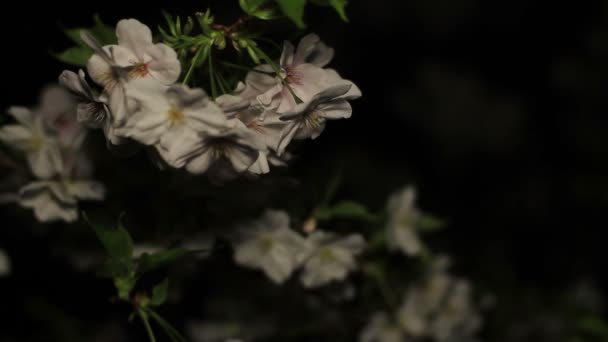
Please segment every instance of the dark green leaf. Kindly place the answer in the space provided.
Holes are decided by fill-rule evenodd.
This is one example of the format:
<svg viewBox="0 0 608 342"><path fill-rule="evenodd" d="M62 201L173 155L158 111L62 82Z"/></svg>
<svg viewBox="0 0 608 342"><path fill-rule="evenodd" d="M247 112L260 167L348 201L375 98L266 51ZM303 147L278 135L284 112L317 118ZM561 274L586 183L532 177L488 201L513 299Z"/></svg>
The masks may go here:
<svg viewBox="0 0 608 342"><path fill-rule="evenodd" d="M340 218L351 219L355 219L373 222L377 221L378 219L375 215L368 211L362 204L352 201L342 201L332 207L319 208L315 212L315 217L320 220L328 220Z"/></svg>
<svg viewBox="0 0 608 342"><path fill-rule="evenodd" d="M300 28L306 27L306 26L303 20L304 13L304 9L306 4L306 0L275 0L278 4L282 12L296 24Z"/></svg>
<svg viewBox="0 0 608 342"><path fill-rule="evenodd" d="M118 223L118 228L109 228L90 222L85 214L85 219L93 229L99 239L108 253L110 257L119 260L131 260L133 249L133 242L131 237L127 230L123 227L122 223Z"/></svg>
<svg viewBox="0 0 608 342"><path fill-rule="evenodd" d="M93 27L90 31L97 40L103 45L109 45L117 43L117 39L114 28L110 26L105 24L97 14L94 17L94 21L95 25Z"/></svg>
<svg viewBox="0 0 608 342"><path fill-rule="evenodd" d="M66 50L61 53L54 55L57 59L65 63L74 65L79 66L85 66L88 60L94 52L88 47L84 47L78 46L80 47L73 47Z"/></svg>
<svg viewBox="0 0 608 342"><path fill-rule="evenodd" d="M152 254L143 254L137 261L137 273L142 274L161 267L166 265L190 253L190 251L183 249L177 248L162 251Z"/></svg>
<svg viewBox="0 0 608 342"><path fill-rule="evenodd" d="M588 317L581 319L578 323L579 330L584 333L602 340L608 340L608 323L599 318L595 317Z"/></svg>
<svg viewBox="0 0 608 342"><path fill-rule="evenodd" d="M341 18L342 20L347 21L348 21L348 19L345 12L345 7L347 3L347 0L329 0L329 4L334 8Z"/></svg>
<svg viewBox="0 0 608 342"><path fill-rule="evenodd" d="M168 290L168 279L165 279L164 281L158 284L153 288L152 293L152 297L150 298L150 302L149 304L153 306L158 306L162 305L166 301Z"/></svg>
<svg viewBox="0 0 608 342"><path fill-rule="evenodd" d="M431 215L423 214L418 219L416 222L416 228L423 232L432 232L440 230L445 227L445 222Z"/></svg>
<svg viewBox="0 0 608 342"><path fill-rule="evenodd" d="M118 296L121 300L128 301L130 297L130 294L136 283L137 279L131 275L126 276L114 278L114 284L118 292Z"/></svg>

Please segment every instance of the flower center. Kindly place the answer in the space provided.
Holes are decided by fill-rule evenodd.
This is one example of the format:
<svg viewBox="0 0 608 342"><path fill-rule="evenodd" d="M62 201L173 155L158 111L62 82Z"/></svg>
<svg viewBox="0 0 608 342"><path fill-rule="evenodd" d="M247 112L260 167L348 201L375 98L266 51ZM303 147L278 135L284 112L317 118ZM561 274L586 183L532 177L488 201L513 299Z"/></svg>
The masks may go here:
<svg viewBox="0 0 608 342"><path fill-rule="evenodd" d="M130 68L129 73L129 77L132 78L139 78L147 76L149 73L148 65L145 63L136 63Z"/></svg>
<svg viewBox="0 0 608 342"><path fill-rule="evenodd" d="M40 149L44 144L45 140L43 136L39 135L35 135L29 140L27 149L31 151L36 151Z"/></svg>
<svg viewBox="0 0 608 342"><path fill-rule="evenodd" d="M319 129L321 126L323 122L323 118L321 115L321 113L315 110L310 112L305 115L304 114L303 120L304 124L309 128L314 129Z"/></svg>
<svg viewBox="0 0 608 342"><path fill-rule="evenodd" d="M259 245L264 254L268 253L271 249L274 243L273 239L269 236L265 236L259 240Z"/></svg>
<svg viewBox="0 0 608 342"><path fill-rule="evenodd" d="M179 107L172 104L167 113L168 120L170 124L170 126L175 126L173 125L179 124L183 122L185 118L182 108Z"/></svg>
<svg viewBox="0 0 608 342"><path fill-rule="evenodd" d="M285 68L285 72L286 74L285 79L288 84L299 85L301 85L302 80L303 76L300 72L294 69L290 68Z"/></svg>

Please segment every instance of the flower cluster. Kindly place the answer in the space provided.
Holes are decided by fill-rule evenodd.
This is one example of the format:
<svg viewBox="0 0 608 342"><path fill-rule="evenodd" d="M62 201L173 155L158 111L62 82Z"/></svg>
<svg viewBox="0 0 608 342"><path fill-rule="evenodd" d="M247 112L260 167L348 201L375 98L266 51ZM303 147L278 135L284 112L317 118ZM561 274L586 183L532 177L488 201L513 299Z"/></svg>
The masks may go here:
<svg viewBox="0 0 608 342"><path fill-rule="evenodd" d="M76 119L77 107L70 94L61 87L53 86L46 89L42 94L40 103L34 110L23 107L10 107L7 112L15 119L15 123L0 127L0 141L24 155L32 179L27 184L23 184L13 196L18 204L23 207L33 209L37 219L42 222L61 220L72 222L78 218L77 204L79 200L103 200L105 191L100 183L90 180L91 170L90 163L81 149L86 132Z"/></svg>
<svg viewBox="0 0 608 342"><path fill-rule="evenodd" d="M447 257L442 256L436 258L432 264L426 277L419 283L408 288L404 295L402 303L394 320L386 312L378 312L373 314L368 325L362 332L360 336L360 342L370 342L431 341L441 342L454 341L472 341L475 334L481 326L481 317L472 299L470 283L466 280L455 278L446 272L450 262Z"/></svg>
<svg viewBox="0 0 608 342"><path fill-rule="evenodd" d="M328 120L350 117L352 111L348 101L362 95L352 82L341 78L337 72L324 66L333 58L333 50L322 43L316 35L309 35L303 38L297 48L286 41L279 65L260 65L249 72L244 82L240 82L232 93L213 99L202 89L176 83L180 76L181 66L176 51L163 43L153 44L151 29L133 18L119 21L116 28L117 45L102 46L92 35L85 31L81 34L83 41L93 49L94 53L87 63L87 71L91 79L102 89L99 94L90 87L82 70L77 73L66 71L60 77L62 84L76 94L79 100L78 119L89 127L102 128L109 142L114 145L124 143L130 139L154 148L165 163L174 168L182 168L193 174L202 174L212 170L214 174L261 174L269 172L269 165L284 165L286 148L293 139L317 138Z"/></svg>
<svg viewBox="0 0 608 342"><path fill-rule="evenodd" d="M303 267L300 277L301 283L307 288L313 288L322 286L331 282L345 279L348 273L357 268L356 257L365 249L365 241L359 233L341 237L331 233L318 230L312 233L305 238L290 228L289 216L284 211L267 210L262 217L241 227L240 235L235 244L234 260L240 265L263 270L269 278L278 284L284 283L297 268Z"/></svg>

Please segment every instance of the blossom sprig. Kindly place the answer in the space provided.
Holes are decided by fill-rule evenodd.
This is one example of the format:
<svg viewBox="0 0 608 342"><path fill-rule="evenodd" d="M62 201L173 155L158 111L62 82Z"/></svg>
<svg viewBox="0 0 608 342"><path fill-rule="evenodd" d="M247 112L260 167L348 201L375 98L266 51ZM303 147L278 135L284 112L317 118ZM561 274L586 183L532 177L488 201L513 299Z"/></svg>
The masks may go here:
<svg viewBox="0 0 608 342"><path fill-rule="evenodd" d="M86 220L92 228L108 255L99 273L100 276L112 278L117 292L116 299L120 302L128 303L134 308L130 319L137 315L142 322L150 341L155 342L156 338L150 323L151 320L156 322L172 342L186 342L185 338L161 316L155 310L164 304L168 298L169 282L168 278L157 284L148 291L138 289L138 282L143 276L190 254L210 251L193 251L181 248L174 248L136 255L132 237L120 219L116 227L108 227L93 222L85 216Z"/></svg>

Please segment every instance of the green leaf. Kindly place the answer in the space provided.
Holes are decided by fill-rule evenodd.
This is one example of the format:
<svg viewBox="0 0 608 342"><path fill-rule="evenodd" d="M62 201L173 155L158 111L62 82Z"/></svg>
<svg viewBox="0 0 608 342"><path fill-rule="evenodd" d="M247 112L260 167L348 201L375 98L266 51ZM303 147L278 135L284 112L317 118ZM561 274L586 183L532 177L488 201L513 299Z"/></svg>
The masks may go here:
<svg viewBox="0 0 608 342"><path fill-rule="evenodd" d="M78 46L79 47L72 47L58 54L55 54L55 57L59 60L65 63L74 65L79 66L85 66L88 60L94 52L90 48Z"/></svg>
<svg viewBox="0 0 608 342"><path fill-rule="evenodd" d="M109 45L117 43L117 38L115 32L115 28L104 23L103 22L98 14L95 14L94 19L95 24L90 30L91 34L103 45Z"/></svg>
<svg viewBox="0 0 608 342"><path fill-rule="evenodd" d="M423 214L417 219L416 223L416 227L419 231L426 232L434 232L440 230L445 227L446 223L442 220L433 216L427 214Z"/></svg>
<svg viewBox="0 0 608 342"><path fill-rule="evenodd" d="M143 274L152 270L159 268L168 264L192 252L188 250L177 248L167 250L162 251L152 254L144 254L139 257L137 261L137 274Z"/></svg>
<svg viewBox="0 0 608 342"><path fill-rule="evenodd" d="M343 21L347 22L349 20L348 19L345 12L345 7L347 3L347 0L329 0L329 4L334 8L339 15Z"/></svg>
<svg viewBox="0 0 608 342"><path fill-rule="evenodd" d="M162 305L166 301L168 290L168 279L165 279L164 281L158 284L153 288L152 293L149 304L153 306L158 306Z"/></svg>
<svg viewBox="0 0 608 342"><path fill-rule="evenodd" d="M329 220L339 218L354 219L372 222L376 222L378 219L375 215L368 211L366 207L359 203L352 201L342 201L332 207L326 207L318 208L315 212L315 217L320 220Z"/></svg>
<svg viewBox="0 0 608 342"><path fill-rule="evenodd" d="M86 215L84 215L85 220L89 223L111 258L123 261L126 260L131 260L133 249L133 242L131 237L127 230L124 227L120 221L117 228L109 228L90 222Z"/></svg>
<svg viewBox="0 0 608 342"><path fill-rule="evenodd" d="M243 11L250 15L261 19L266 20L276 19L279 15L277 8L269 4L270 0L239 0L239 3Z"/></svg>
<svg viewBox="0 0 608 342"><path fill-rule="evenodd" d="M121 300L128 301L130 297L130 294L136 283L137 279L131 275L123 277L118 277L114 278L114 284L118 292L118 296Z"/></svg>
<svg viewBox="0 0 608 342"><path fill-rule="evenodd" d="M305 28L306 26L303 20L304 13L304 9L306 4L306 0L275 0L278 4L282 12L288 17L300 28Z"/></svg>
<svg viewBox="0 0 608 342"><path fill-rule="evenodd" d="M599 318L595 317L587 317L582 319L578 322L578 326L579 330L584 333L593 336L602 340L608 340L608 323Z"/></svg>

